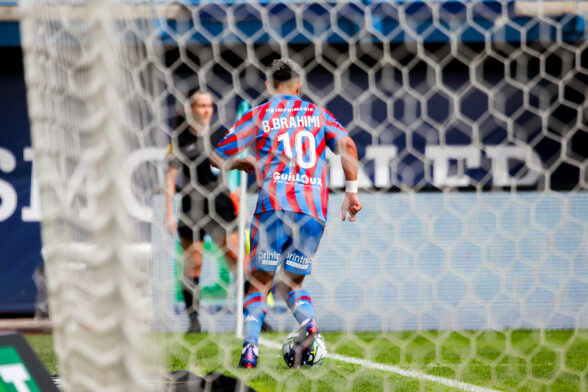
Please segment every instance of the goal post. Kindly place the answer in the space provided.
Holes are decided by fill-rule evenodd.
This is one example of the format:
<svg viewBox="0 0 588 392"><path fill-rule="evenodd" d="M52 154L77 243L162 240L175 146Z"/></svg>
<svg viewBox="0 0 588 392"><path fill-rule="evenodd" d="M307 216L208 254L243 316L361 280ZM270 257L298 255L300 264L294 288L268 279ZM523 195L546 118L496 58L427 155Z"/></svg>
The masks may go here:
<svg viewBox="0 0 588 392"><path fill-rule="evenodd" d="M115 390L161 389L160 374L180 366L201 375L211 370L235 374L259 388L289 389L294 379L305 390L360 390L373 382L375 390L437 390L441 384L468 390L584 390L588 384L584 354L588 343L588 119L588 49L585 2L577 1L481 1L451 0L291 2L149 2L22 0L19 4L32 135L43 211L42 233L56 348L66 390L95 389L104 381ZM358 147L361 211L353 224L339 220L345 180L339 156L328 152L330 199L327 227L304 287L309 293L331 357L318 370L288 370L275 349L297 325L287 305L279 297L265 319L277 334L262 335L259 373L236 369L241 344L243 264L236 264L226 296L200 300L201 334L186 334L186 316L173 310L175 241L165 228L165 146L176 139L178 106L186 111L185 129L192 127L190 92L197 89L210 93L215 103L211 129L232 127L243 100L255 107L270 98L264 84L268 65L276 58L291 58L304 70L301 97L328 109L348 131ZM255 178L242 176L241 204L239 259L244 259L244 229L250 222L258 191ZM219 194L191 181L178 185L175 201L196 190L212 201ZM199 286L215 285L216 259L205 254ZM180 157L187 169L195 171L204 157ZM196 230L218 217L211 214L192 224Z"/></svg>
<svg viewBox="0 0 588 392"><path fill-rule="evenodd" d="M144 246L148 238L146 229L132 206L137 193L159 186L157 172L148 169L129 171L134 151L140 148L146 156L161 138L149 131L148 124L159 118L155 78L144 67L156 67L155 63L145 64L149 50L148 25L117 11L115 2L25 1L19 2L22 12L21 27L31 131L43 214L42 225L43 254L46 265L52 325L61 379L66 390L157 390L158 358L149 339L151 305L143 298L150 295L150 248Z"/></svg>

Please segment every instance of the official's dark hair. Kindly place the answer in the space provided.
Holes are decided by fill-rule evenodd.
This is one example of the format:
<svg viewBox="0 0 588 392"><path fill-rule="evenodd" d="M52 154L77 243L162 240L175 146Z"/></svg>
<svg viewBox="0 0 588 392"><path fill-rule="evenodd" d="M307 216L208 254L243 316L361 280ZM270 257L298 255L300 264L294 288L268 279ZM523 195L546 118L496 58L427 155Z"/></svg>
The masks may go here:
<svg viewBox="0 0 588 392"><path fill-rule="evenodd" d="M212 94L206 90L199 88L194 88L189 91L188 96L190 103L193 103L195 100L196 96L201 95L208 95L212 97Z"/></svg>

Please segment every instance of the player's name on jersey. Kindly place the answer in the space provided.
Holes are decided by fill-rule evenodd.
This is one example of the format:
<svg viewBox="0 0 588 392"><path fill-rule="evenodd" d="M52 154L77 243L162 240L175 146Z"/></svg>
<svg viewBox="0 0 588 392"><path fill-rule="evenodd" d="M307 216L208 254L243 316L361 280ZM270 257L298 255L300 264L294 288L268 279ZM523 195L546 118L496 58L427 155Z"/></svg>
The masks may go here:
<svg viewBox="0 0 588 392"><path fill-rule="evenodd" d="M300 175L298 172L295 176L294 174L282 173L276 171L272 175L272 179L276 182L296 184L305 185L318 186L322 186L322 179L318 177L310 177L306 175Z"/></svg>
<svg viewBox="0 0 588 392"><path fill-rule="evenodd" d="M262 128L265 133L269 132L273 130L285 129L290 128L313 128L319 126L319 117L315 116L311 116L301 115L303 116L290 117L286 117L272 118L271 121L266 120L262 121Z"/></svg>

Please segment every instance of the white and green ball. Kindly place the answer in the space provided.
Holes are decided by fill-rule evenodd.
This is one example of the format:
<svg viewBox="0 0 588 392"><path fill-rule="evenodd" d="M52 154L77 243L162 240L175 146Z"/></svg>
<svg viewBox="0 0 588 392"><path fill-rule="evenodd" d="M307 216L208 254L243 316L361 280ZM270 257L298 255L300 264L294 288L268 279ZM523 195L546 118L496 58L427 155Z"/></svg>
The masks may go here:
<svg viewBox="0 0 588 392"><path fill-rule="evenodd" d="M322 335L319 333L310 351L310 356L307 362L304 366L307 367L314 367L319 366L323 363L327 356L327 350L325 341ZM285 362L289 367L288 358L290 351L293 347L296 340L300 333L296 331L290 333L286 338L283 344L282 349L282 356Z"/></svg>

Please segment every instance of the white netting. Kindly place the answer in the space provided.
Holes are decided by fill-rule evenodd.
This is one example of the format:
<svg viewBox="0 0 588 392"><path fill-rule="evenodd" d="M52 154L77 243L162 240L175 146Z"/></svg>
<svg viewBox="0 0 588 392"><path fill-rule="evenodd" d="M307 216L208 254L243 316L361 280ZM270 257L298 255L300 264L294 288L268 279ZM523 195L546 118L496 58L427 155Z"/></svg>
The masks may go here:
<svg viewBox="0 0 588 392"><path fill-rule="evenodd" d="M311 294L322 332L345 331L326 337L330 351L379 361L486 387L510 390L563 386L578 390L586 388L584 353L588 323L588 199L586 195L588 51L584 2L440 1L281 3L207 2L89 5L24 1L23 39L26 51L29 103L44 213L43 234L48 262L53 320L57 336L68 331L68 318L99 325L92 314L95 293L80 265L115 278L152 297L151 330L185 332L189 322L181 307L173 259L179 259L177 244L164 228L163 159L162 147L172 136L178 107L188 108L188 93L197 88L211 92L215 105L213 127L232 126L242 100L254 107L269 99L264 86L266 67L274 58L292 58L305 70L302 97L328 109L343 124L357 144L360 160L360 198L365 206L354 226L338 219L344 176L337 156L329 154L331 195L329 221L306 288ZM236 371L238 341L221 334L234 331L237 293L240 289L208 241L200 284L202 329L220 334L197 338L174 333L169 339L173 365L202 373L212 370ZM259 357L268 382L239 372L261 390L289 388L289 376L303 382L303 389L322 390L321 378L340 371L328 362L321 371L290 376L272 360L270 348ZM153 247L153 263L124 268L125 274L116 273L130 260L105 250ZM284 302L277 299L266 320L277 331L290 331L296 324ZM371 376L365 365L331 380L333 388L362 389L361 379ZM126 289L106 290L108 306L121 304L120 314L137 303ZM104 321L113 335L132 339L118 347L130 355L135 341L122 320ZM427 390L430 382L416 376L416 384L382 381L379 389ZM62 374L76 355L63 336L57 340ZM126 357L104 354L97 361L122 370L130 367ZM112 154L113 160L97 182L90 165ZM109 220L105 211L112 211L122 235L95 223ZM72 241L85 246L93 237L102 253L71 246ZM64 273L57 261L69 258L75 271ZM255 186L251 178L247 208L252 213ZM99 340L84 335L81 339L108 352ZM199 186L185 183L179 193L186 194ZM66 212L52 212L52 205L65 205ZM147 274L153 279L147 287L140 284ZM85 178L76 168L88 170ZM381 354L379 344L390 352Z"/></svg>
<svg viewBox="0 0 588 392"><path fill-rule="evenodd" d="M22 1L21 6L23 12L22 33L25 56L29 109L43 212L43 252L47 267L51 314L61 377L67 390L143 390L149 386L147 369L155 356L146 334L150 329L150 249L145 244L149 231L131 207L136 194L152 189L159 182L154 168L129 172L134 150L155 145L157 137L148 125L158 118L152 102L157 98L151 63L146 62L148 48L146 41L152 23L133 19L125 19L129 12L108 2Z"/></svg>

